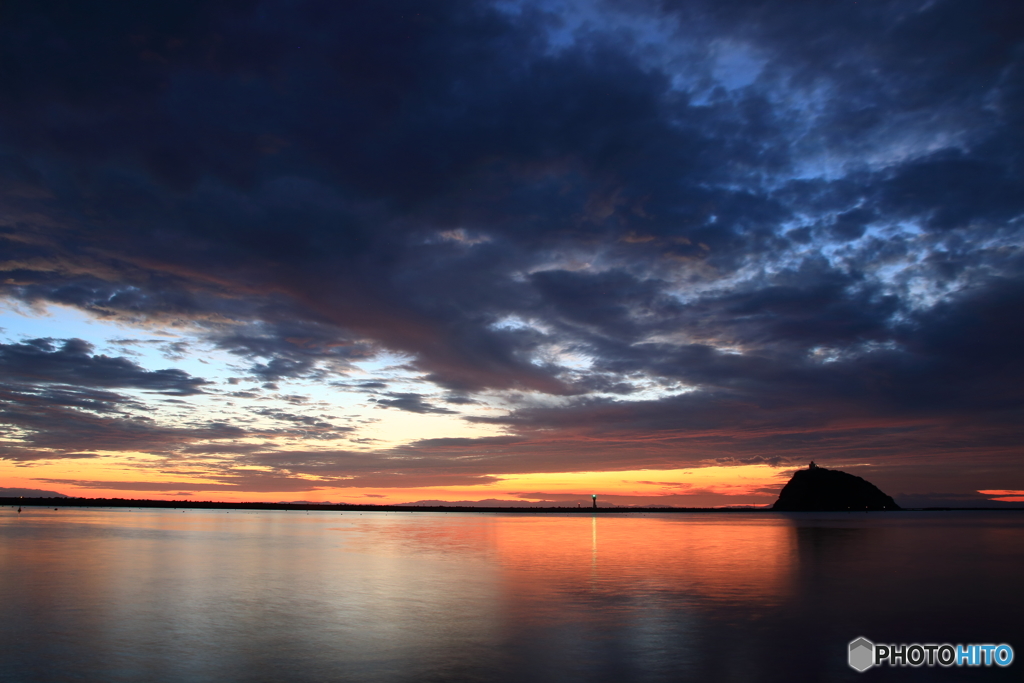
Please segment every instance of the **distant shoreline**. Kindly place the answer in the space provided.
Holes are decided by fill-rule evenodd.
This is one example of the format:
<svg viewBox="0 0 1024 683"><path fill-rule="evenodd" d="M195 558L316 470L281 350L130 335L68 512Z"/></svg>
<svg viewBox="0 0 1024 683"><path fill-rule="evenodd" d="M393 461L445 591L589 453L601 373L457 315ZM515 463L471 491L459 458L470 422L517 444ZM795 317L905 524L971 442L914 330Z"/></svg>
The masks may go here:
<svg viewBox="0 0 1024 683"><path fill-rule="evenodd" d="M790 512L774 511L770 508L761 508L623 507L494 507L345 504L230 502L171 500L123 499L36 497L30 498L0 497L0 506L130 508L181 509L242 510L352 511L359 512L461 512L489 513L544 514L581 514L664 513L706 513L710 512L745 513L777 512L781 514L794 514ZM881 512L894 513L906 511L1024 511L1024 507L931 507L927 508L904 508L900 510ZM869 511L831 511L867 513Z"/></svg>

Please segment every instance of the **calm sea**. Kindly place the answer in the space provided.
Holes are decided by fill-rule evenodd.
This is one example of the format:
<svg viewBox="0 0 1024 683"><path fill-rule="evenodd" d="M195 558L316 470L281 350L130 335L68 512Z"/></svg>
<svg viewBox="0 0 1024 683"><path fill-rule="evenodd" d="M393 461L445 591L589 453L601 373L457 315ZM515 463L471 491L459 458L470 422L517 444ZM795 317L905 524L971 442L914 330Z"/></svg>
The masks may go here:
<svg viewBox="0 0 1024 683"><path fill-rule="evenodd" d="M634 514L618 516L260 511L92 510L0 507L0 678L4 683L91 682L252 682L609 681L993 681L1024 680L1024 512ZM1006 668L873 668L859 674L847 666L847 644L860 635L878 643L1008 643L1016 650L1015 662Z"/></svg>

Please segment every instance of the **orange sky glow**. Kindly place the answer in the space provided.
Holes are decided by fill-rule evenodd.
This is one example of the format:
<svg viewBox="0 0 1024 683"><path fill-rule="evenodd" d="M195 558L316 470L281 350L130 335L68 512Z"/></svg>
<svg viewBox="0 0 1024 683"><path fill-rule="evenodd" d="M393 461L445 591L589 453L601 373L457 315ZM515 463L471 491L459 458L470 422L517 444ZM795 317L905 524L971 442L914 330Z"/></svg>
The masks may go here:
<svg viewBox="0 0 1024 683"><path fill-rule="evenodd" d="M687 469L544 473L501 475L493 483L471 486L356 488L317 486L315 480L310 480L311 489L304 491L240 491L232 487L203 480L147 471L137 479L138 489L130 488L133 479L123 476L132 471L122 462L104 462L100 460L37 462L30 468L16 468L7 463L0 463L0 474L9 487L43 488L76 497L211 500L242 502L306 501L324 503L396 504L428 500L451 502L486 499L532 502L553 500L555 505L571 505L589 500L590 495L596 493L601 504L712 507L735 505L771 505L789 474L765 465L715 466Z"/></svg>

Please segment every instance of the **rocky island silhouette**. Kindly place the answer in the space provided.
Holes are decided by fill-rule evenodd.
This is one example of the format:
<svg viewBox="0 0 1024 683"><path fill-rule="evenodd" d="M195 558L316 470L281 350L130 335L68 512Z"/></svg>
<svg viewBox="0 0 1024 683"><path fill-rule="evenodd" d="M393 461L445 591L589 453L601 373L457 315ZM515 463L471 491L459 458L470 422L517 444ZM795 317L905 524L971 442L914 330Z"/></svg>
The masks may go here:
<svg viewBox="0 0 1024 683"><path fill-rule="evenodd" d="M772 509L776 511L802 511L897 510L901 509L892 498L863 478L841 471L819 467L812 461L807 469L797 471L783 488Z"/></svg>

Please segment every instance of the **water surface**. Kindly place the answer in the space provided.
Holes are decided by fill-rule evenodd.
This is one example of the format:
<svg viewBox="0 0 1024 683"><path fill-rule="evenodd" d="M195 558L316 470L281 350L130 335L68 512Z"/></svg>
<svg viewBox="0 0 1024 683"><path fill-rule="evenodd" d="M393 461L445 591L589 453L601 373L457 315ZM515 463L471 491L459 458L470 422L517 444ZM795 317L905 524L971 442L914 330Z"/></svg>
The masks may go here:
<svg viewBox="0 0 1024 683"><path fill-rule="evenodd" d="M60 509L27 507L23 513L0 507L0 680L7 682L92 681L115 682L548 681L713 681L1022 680L1024 514L985 512L933 513L722 513L601 516L432 513ZM1010 643L1018 658L1008 669L880 668L857 674L846 663L846 644L860 635L877 642Z"/></svg>

